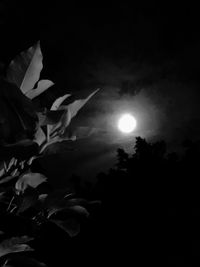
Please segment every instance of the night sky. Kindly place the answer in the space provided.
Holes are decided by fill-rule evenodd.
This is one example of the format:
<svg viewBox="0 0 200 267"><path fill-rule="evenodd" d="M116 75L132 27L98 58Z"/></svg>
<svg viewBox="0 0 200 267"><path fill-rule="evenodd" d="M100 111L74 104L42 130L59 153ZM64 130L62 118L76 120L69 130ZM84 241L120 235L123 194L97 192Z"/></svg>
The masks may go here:
<svg viewBox="0 0 200 267"><path fill-rule="evenodd" d="M43 161L44 169L52 161L58 168L53 165L48 170L52 175L55 171L61 179L75 170L79 174L92 178L98 171L107 169L115 163L116 150L119 146L129 150L134 147L134 137L139 135L150 140L156 140L165 139L170 149L176 149L184 139L198 140L200 132L200 123L199 86L200 80L199 69L200 51L199 12L197 7L191 4L171 5L167 4L160 6L152 3L147 5L137 4L130 6L125 4L109 6L88 7L77 4L72 5L50 4L46 6L36 1L30 4L29 2L1 1L0 8L0 24L1 30L0 53L0 66L3 73L15 55L33 45L36 41L40 39L44 60L44 66L41 76L51 80L56 84L45 93L35 102L49 107L55 98L69 92L80 95L100 87L100 92L91 99L72 122L72 130L78 131L77 135L84 133L79 140L72 144L63 144L53 148L51 152L61 151L60 156L51 155ZM132 112L138 120L138 127L132 135L125 136L117 131L117 117L124 112ZM65 167L68 162L71 169Z"/></svg>

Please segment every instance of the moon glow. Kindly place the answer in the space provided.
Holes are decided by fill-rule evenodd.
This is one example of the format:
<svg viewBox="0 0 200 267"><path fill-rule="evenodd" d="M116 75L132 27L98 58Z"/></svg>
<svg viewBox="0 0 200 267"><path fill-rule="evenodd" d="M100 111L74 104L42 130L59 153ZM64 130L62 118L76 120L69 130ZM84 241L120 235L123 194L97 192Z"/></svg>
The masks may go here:
<svg viewBox="0 0 200 267"><path fill-rule="evenodd" d="M123 133L128 133L126 134L133 132L135 130L137 123L135 117L130 114L125 114L121 116L118 122L118 129Z"/></svg>

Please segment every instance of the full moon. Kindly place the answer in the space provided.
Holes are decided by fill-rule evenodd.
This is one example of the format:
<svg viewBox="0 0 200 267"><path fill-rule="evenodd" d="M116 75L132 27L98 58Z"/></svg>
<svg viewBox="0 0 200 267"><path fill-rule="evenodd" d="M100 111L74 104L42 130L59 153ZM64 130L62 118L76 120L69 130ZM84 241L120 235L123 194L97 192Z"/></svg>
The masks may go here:
<svg viewBox="0 0 200 267"><path fill-rule="evenodd" d="M126 133L130 133L134 131L136 127L136 125L137 123L135 118L130 114L125 114L121 116L118 122L118 128L121 132Z"/></svg>

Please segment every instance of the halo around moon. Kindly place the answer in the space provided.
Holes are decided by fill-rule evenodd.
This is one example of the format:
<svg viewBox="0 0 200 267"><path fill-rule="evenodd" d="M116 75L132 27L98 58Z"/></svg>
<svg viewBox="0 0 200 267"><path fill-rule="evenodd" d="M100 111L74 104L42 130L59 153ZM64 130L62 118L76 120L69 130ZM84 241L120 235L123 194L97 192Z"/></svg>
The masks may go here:
<svg viewBox="0 0 200 267"><path fill-rule="evenodd" d="M123 133L128 133L126 134L133 132L135 130L137 123L136 119L130 114L125 114L121 116L118 122L118 129Z"/></svg>

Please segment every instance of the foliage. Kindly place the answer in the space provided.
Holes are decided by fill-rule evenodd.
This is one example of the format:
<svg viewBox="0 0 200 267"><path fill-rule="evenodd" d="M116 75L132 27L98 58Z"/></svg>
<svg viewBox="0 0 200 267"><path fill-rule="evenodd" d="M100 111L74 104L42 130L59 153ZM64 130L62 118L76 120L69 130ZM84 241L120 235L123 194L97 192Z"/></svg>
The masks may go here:
<svg viewBox="0 0 200 267"><path fill-rule="evenodd" d="M5 266L47 266L33 257L26 256L37 249L37 245L31 244L26 244L30 241L33 242L40 238L42 229L51 225L62 230L70 237L76 236L80 230L80 223L89 216L88 208L92 203L81 198L77 198L75 193L66 189L58 190L52 188L48 182L48 178L41 173L32 171L32 164L34 160L45 155L45 150L50 144L67 140L75 140L75 137L70 136L67 129L72 119L94 94L98 92L99 88L93 92L87 97L83 99L77 99L73 102L67 105L63 104L66 98L72 94L65 94L54 101L50 110L46 108L38 110L31 101L55 84L49 80L39 80L43 65L42 61L43 57L39 42L33 46L16 56L7 69L7 74L6 78L0 80L0 239L0 265ZM20 227L17 226L20 221Z"/></svg>
<svg viewBox="0 0 200 267"><path fill-rule="evenodd" d="M68 189L62 190L50 190L44 186L48 183L44 176L37 173L33 173L29 172L29 173L21 175L14 184L14 186L8 185L1 189L0 205L1 209L0 215L1 219L0 226L2 230L2 238L8 234L11 229L7 229L7 223L12 227L16 219L21 221L22 232L29 226L27 230L23 234L29 235L30 237L13 237L3 240L0 244L0 258L8 254L7 260L12 260L12 253L32 251L35 249L25 243L31 240L36 239L41 235L42 228L52 224L66 232L71 237L76 236L80 230L80 222L89 216L86 206L93 204L83 199L75 197L74 193L70 193ZM19 234L19 229L16 229L16 234ZM5 226L3 222L3 221L5 221Z"/></svg>
<svg viewBox="0 0 200 267"><path fill-rule="evenodd" d="M10 64L7 70L7 78L1 80L0 98L2 109L1 116L0 139L2 144L14 144L20 140L28 139L37 143L40 147L40 152L43 152L46 147L54 142L72 139L67 134L67 128L71 121L71 120L93 95L97 93L99 89L96 90L84 99L78 99L67 105L63 105L63 103L67 97L72 95L68 93L58 98L52 105L51 110L45 108L41 110L37 110L31 102L31 100L37 97L52 86L54 83L48 80L39 80L41 71L43 67L43 58L40 46L40 41L32 47L18 55ZM6 114L10 117L6 121ZM5 123L8 123L7 128Z"/></svg>
<svg viewBox="0 0 200 267"><path fill-rule="evenodd" d="M32 250L30 246L26 244L29 241L33 239L25 236L21 236L23 237L13 237L9 239L4 240L0 245L0 257L4 257L3 256L11 253L15 253L23 251L30 251Z"/></svg>

